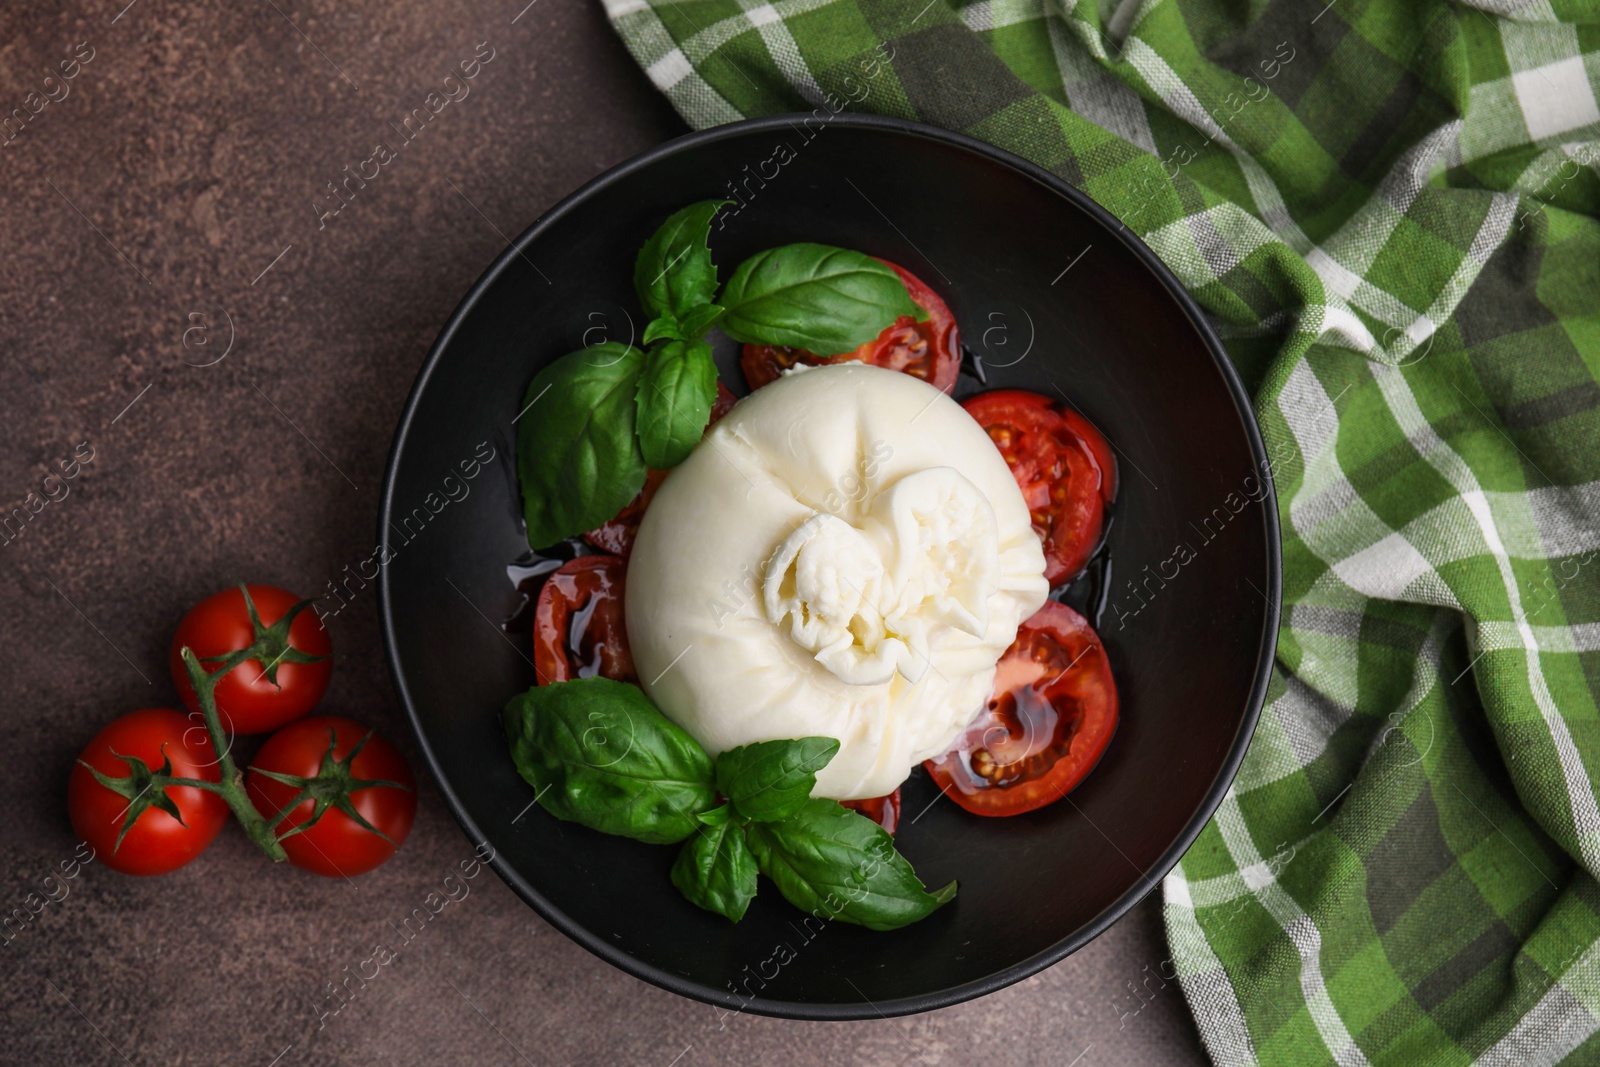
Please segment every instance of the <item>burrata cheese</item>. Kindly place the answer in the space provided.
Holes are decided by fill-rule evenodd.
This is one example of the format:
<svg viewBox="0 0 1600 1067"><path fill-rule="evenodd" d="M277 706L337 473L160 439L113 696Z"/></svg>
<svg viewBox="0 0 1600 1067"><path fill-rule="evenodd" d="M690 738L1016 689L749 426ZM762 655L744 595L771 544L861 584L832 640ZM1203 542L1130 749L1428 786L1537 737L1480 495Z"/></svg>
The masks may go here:
<svg viewBox="0 0 1600 1067"><path fill-rule="evenodd" d="M943 754L989 698L997 661L1048 595L1042 550L1020 491L987 433L953 399L914 376L854 362L794 371L739 402L662 483L639 528L627 575L626 625L641 683L663 713L692 734L711 754L760 741L824 735L839 740L839 753L818 774L814 796L856 800L889 794L925 759Z"/></svg>

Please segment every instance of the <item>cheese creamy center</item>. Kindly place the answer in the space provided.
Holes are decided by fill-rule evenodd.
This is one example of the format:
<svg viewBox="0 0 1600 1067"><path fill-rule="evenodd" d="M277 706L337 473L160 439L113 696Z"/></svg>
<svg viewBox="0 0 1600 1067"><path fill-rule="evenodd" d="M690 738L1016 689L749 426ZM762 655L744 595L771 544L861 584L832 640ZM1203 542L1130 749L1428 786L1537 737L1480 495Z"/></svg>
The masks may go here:
<svg viewBox="0 0 1600 1067"><path fill-rule="evenodd" d="M907 682L917 683L930 664L930 625L945 623L981 639L987 627L989 598L996 592L998 546L993 509L980 491L954 468L938 467L905 476L875 498L859 528L822 511L810 517L782 542L766 568L763 589L765 615L774 626L786 627L790 637L840 680L855 685L886 684L897 671Z"/></svg>
<svg viewBox="0 0 1600 1067"><path fill-rule="evenodd" d="M815 795L849 799L887 795L924 759L943 753L988 699L997 660L1047 594L1043 556L1025 504L1000 454L981 427L945 394L907 374L851 363L793 372L740 402L663 482L641 524L629 564L625 621L642 685L661 709L713 753L762 740L828 735L840 741L840 751L819 774Z"/></svg>

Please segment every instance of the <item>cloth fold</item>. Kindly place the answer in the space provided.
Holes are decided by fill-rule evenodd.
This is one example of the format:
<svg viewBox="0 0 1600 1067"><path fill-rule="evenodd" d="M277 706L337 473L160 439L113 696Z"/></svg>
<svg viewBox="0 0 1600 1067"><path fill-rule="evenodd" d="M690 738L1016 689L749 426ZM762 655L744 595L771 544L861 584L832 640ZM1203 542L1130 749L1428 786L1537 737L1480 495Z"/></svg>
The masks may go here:
<svg viewBox="0 0 1600 1067"><path fill-rule="evenodd" d="M1284 613L1274 677L1254 743L1218 813L1163 886L1172 964L1216 1064L1600 1063L1600 724L1594 683L1600 672L1600 9L1590 0L1374 3L1369 0L1124 0L605 0L612 23L654 83L695 128L771 113L850 109L912 118L959 130L1031 159L1087 192L1143 237L1204 307L1252 394L1276 478L1284 541Z"/></svg>

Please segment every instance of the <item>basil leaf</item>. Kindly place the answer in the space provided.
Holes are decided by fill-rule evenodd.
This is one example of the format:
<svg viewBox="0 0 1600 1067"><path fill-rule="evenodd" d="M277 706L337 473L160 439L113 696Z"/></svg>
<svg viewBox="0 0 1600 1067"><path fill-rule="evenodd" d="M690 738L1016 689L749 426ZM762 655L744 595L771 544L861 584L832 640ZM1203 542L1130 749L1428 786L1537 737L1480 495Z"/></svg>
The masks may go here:
<svg viewBox="0 0 1600 1067"><path fill-rule="evenodd" d="M701 823L708 826L719 826L728 824L732 819L733 812L729 804L725 803L715 808L699 813L696 818Z"/></svg>
<svg viewBox="0 0 1600 1067"><path fill-rule="evenodd" d="M635 436L637 385L645 356L636 348L607 342L564 356L541 370L529 385L519 422L517 454L528 540L535 549L596 527L610 519L641 490L648 472Z"/></svg>
<svg viewBox="0 0 1600 1067"><path fill-rule="evenodd" d="M875 338L902 314L924 319L927 313L913 302L898 275L885 264L859 252L819 244L803 243L779 247L753 256L737 267L718 300L726 309L720 324L727 335L740 342L799 347L823 356L848 352Z"/></svg>
<svg viewBox="0 0 1600 1067"><path fill-rule="evenodd" d="M754 822L747 827L748 843L762 873L766 874L792 904L820 919L835 918L879 931L896 929L923 919L956 895L955 881L930 894L915 874L909 862L894 849L891 836L870 819L849 810L833 800L809 800L789 819L776 823Z"/></svg>
<svg viewBox="0 0 1600 1067"><path fill-rule="evenodd" d="M658 844L676 843L696 832L700 825L695 816L716 806L710 758L693 738L662 715L639 687L597 676L534 687L507 703L504 723L518 773L536 789L537 802L552 815L600 831Z"/></svg>
<svg viewBox="0 0 1600 1067"><path fill-rule="evenodd" d="M660 339L683 340L685 336L685 331L674 316L667 314L652 320L647 326L641 338L641 343L647 346Z"/></svg>
<svg viewBox="0 0 1600 1067"><path fill-rule="evenodd" d="M735 922L740 921L757 891L757 865L746 842L743 828L738 823L724 823L704 828L684 843L670 872L671 881L689 901L704 909L721 914Z"/></svg>
<svg viewBox="0 0 1600 1067"><path fill-rule="evenodd" d="M724 751L716 760L715 772L718 789L744 818L759 821L775 821L789 818L808 801L816 780L816 773L832 759L840 747L836 739L825 737L808 737L799 739L761 742Z"/></svg>
<svg viewBox="0 0 1600 1067"><path fill-rule="evenodd" d="M642 337L642 344L647 346L659 339L690 341L700 340L724 313L724 308L716 304L702 304L691 308L680 317L667 312L652 320L647 326Z"/></svg>
<svg viewBox="0 0 1600 1067"><path fill-rule="evenodd" d="M680 318L682 339L689 340L701 338L714 326L726 310L719 304L705 304L689 309Z"/></svg>
<svg viewBox="0 0 1600 1067"><path fill-rule="evenodd" d="M694 307L711 303L716 294L717 278L708 243L711 221L719 209L732 201L708 200L692 204L672 214L642 247L635 264L634 281L640 301L648 315L653 318L668 314L679 317Z"/></svg>
<svg viewBox="0 0 1600 1067"><path fill-rule="evenodd" d="M717 372L710 346L702 341L666 341L652 348L647 355L637 386L637 428L640 452L645 462L652 468L665 469L681 464L699 440L710 418L711 407L716 395Z"/></svg>

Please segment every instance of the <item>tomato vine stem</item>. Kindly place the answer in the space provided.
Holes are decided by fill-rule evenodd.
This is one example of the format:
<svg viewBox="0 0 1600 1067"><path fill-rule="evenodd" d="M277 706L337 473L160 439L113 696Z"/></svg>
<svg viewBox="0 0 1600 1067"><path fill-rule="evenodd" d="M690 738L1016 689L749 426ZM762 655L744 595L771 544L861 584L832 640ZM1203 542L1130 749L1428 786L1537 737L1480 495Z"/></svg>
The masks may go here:
<svg viewBox="0 0 1600 1067"><path fill-rule="evenodd" d="M182 647L180 654L199 702L206 730L215 749L219 754L219 783L203 783L222 797L253 842L275 863L288 858L272 828L256 809L244 786L243 774L232 758L229 740L222 727L214 695L215 686L226 673L255 656L257 649L253 645L228 656L215 672L206 672L189 646Z"/></svg>

